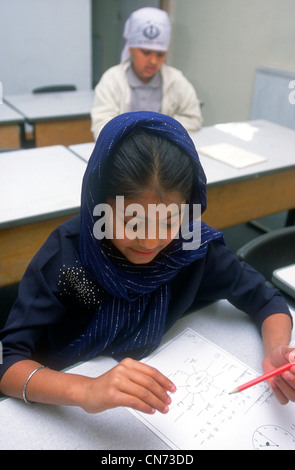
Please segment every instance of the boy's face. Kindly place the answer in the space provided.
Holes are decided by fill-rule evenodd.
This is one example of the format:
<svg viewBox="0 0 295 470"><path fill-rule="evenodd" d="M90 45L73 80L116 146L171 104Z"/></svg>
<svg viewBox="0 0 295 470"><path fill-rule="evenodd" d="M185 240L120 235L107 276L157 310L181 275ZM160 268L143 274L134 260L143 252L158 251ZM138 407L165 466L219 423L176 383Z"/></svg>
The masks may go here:
<svg viewBox="0 0 295 470"><path fill-rule="evenodd" d="M138 78L144 83L147 83L161 68L165 60L166 56L166 52L162 51L156 51L144 49L136 48L130 48L129 51L132 59L133 69Z"/></svg>

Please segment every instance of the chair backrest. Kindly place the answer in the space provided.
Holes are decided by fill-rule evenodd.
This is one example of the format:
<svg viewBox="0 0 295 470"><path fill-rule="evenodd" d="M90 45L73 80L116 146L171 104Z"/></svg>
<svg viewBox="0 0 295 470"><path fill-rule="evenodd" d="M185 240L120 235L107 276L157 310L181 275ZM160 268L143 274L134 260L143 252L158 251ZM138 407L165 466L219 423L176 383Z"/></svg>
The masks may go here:
<svg viewBox="0 0 295 470"><path fill-rule="evenodd" d="M286 227L278 230L274 230L253 240L242 247L237 251L237 255L240 260L245 261L262 274L263 274L267 281L271 282L272 274L275 269L295 263L295 226L291 227Z"/></svg>
<svg viewBox="0 0 295 470"><path fill-rule="evenodd" d="M287 71L264 67L258 67L256 72L253 95L250 116L250 120L259 119L264 119L290 128L295 129L295 71Z"/></svg>
<svg viewBox="0 0 295 470"><path fill-rule="evenodd" d="M38 88L33 89L32 92L33 94L46 93L57 92L74 91L76 90L76 86L74 85L69 85L65 84L67 85L58 85L46 86Z"/></svg>

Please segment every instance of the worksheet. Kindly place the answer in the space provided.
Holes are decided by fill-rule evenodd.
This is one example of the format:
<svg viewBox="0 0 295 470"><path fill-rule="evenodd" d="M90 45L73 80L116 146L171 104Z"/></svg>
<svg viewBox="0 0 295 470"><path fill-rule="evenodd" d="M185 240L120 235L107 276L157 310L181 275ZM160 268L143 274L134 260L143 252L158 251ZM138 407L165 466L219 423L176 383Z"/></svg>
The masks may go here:
<svg viewBox="0 0 295 470"><path fill-rule="evenodd" d="M158 412L152 416L132 410L129 410L174 450L192 450L196 449L213 450L295 450L295 413L294 404L279 405L265 381L239 393L229 394L233 389L260 375L225 351L190 329L186 330L149 356L144 362L158 369L172 380L177 387L177 391L171 395L172 401L169 412L164 415Z"/></svg>

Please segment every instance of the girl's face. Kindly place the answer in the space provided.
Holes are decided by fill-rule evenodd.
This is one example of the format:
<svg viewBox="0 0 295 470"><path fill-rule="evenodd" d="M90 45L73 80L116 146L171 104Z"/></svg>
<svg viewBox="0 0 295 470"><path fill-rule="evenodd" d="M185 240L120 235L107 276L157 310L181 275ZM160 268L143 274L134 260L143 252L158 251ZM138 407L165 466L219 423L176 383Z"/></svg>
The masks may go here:
<svg viewBox="0 0 295 470"><path fill-rule="evenodd" d="M165 60L166 56L166 52L162 51L156 51L144 49L136 48L130 48L129 53L131 54L133 67L134 72L143 83L147 83L161 68Z"/></svg>
<svg viewBox="0 0 295 470"><path fill-rule="evenodd" d="M106 201L112 207L113 227L113 232L114 236L112 240L113 245L124 255L126 259L135 264L144 264L152 261L175 237L178 233L181 222L181 206L185 201L179 192L165 192L161 198L157 194L150 190L146 190L135 198L124 198L124 202L121 207L113 200ZM130 206L135 203L137 206Z"/></svg>

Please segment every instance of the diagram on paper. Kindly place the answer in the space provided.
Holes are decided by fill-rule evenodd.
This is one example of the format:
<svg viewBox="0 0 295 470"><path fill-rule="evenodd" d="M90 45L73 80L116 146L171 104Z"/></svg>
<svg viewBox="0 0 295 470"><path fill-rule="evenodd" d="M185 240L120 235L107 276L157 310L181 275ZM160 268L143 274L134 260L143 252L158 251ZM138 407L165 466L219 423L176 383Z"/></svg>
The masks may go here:
<svg viewBox="0 0 295 470"><path fill-rule="evenodd" d="M290 449L295 449L295 439L293 435L285 429L279 426L269 425L264 425L259 428L254 432L252 442L253 440L253 446L255 450L267 450Z"/></svg>
<svg viewBox="0 0 295 470"><path fill-rule="evenodd" d="M277 403L268 385L264 382L241 393L230 395L229 391L237 386L254 378L259 374L220 348L188 328L181 334L158 350L143 362L156 368L170 378L177 387L177 391L171 395L172 403L168 414L164 415L157 413L151 416L131 411L169 445L172 449L257 449L261 450L288 449L295 449L295 419L291 420L294 410L290 413L289 405L283 407Z"/></svg>

